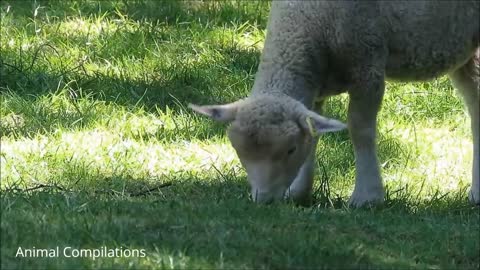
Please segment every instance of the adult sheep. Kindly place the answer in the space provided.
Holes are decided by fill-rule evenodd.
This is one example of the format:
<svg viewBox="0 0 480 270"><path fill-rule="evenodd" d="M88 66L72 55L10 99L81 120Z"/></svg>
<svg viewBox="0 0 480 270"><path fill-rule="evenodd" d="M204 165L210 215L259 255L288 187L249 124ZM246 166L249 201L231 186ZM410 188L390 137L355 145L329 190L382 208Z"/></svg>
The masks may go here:
<svg viewBox="0 0 480 270"><path fill-rule="evenodd" d="M317 136L312 135L312 127L318 134L342 130L348 126L338 121L326 118L313 111L315 99L322 99L345 91L349 93L348 128L354 146L356 174L354 191L349 201L350 205L357 206L382 201L385 195L376 152L376 119L382 100L386 78L404 81L426 80L445 74L449 75L454 85L463 97L471 118L473 138L473 156L472 183L469 193L470 202L480 204L479 102L480 94L479 1L295 1L273 1L267 28L267 35L260 63L251 94L248 98L230 104L204 106L190 105L193 110L219 121L230 122L228 136L246 170L252 189L253 201L268 202L288 196L301 204L311 196Z"/></svg>

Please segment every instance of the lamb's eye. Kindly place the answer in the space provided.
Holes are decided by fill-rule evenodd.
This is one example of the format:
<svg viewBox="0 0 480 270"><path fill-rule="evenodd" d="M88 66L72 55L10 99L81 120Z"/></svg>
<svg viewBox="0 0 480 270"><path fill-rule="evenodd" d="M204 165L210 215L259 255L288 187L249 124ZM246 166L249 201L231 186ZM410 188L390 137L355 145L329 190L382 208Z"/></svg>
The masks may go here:
<svg viewBox="0 0 480 270"><path fill-rule="evenodd" d="M295 145L294 147L291 147L287 152L288 155L290 155L294 153L296 149Z"/></svg>

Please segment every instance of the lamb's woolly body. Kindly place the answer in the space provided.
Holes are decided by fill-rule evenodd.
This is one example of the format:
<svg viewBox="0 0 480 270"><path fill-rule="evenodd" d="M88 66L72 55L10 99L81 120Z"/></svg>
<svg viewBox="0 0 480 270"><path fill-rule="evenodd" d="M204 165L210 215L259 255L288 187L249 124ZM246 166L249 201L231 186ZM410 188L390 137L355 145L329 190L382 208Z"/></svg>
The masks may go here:
<svg viewBox="0 0 480 270"><path fill-rule="evenodd" d="M252 93L270 94L276 92L284 93L304 103L310 108L315 97L324 97L349 90L357 76L364 76L356 70L370 68L376 61L379 67L373 67L380 77L385 73L390 79L410 81L430 79L451 71L466 63L472 56L479 43L479 1L314 1L294 1L273 1L264 49ZM384 49L389 56L384 59L378 55Z"/></svg>

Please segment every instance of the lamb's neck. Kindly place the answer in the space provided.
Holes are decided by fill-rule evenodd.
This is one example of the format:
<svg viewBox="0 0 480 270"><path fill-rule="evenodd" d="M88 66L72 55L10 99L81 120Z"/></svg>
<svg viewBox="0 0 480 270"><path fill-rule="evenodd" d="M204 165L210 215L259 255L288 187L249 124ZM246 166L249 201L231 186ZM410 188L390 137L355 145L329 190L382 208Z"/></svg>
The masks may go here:
<svg viewBox="0 0 480 270"><path fill-rule="evenodd" d="M318 88L315 84L313 71L310 62L312 60L297 58L293 61L283 58L271 58L267 55L263 56L256 76L252 92L253 95L262 94L274 95L277 94L288 96L303 103L308 107L311 107L316 94L315 92Z"/></svg>
<svg viewBox="0 0 480 270"><path fill-rule="evenodd" d="M270 23L260 63L252 92L253 95L260 94L284 94L293 98L303 103L310 108L318 90L320 65L325 61L317 53L323 51L318 48L318 39L304 28L292 28L293 23L286 20L275 20Z"/></svg>

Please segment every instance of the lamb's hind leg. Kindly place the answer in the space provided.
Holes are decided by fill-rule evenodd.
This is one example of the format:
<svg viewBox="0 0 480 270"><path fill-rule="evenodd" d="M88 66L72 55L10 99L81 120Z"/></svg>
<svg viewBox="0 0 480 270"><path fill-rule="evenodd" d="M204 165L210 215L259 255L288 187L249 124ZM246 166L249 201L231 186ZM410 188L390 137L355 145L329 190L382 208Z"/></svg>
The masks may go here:
<svg viewBox="0 0 480 270"><path fill-rule="evenodd" d="M454 85L462 96L470 115L473 140L473 155L472 178L472 182L469 197L470 201L475 204L480 204L480 145L480 133L479 129L480 113L479 109L480 105L480 47L473 58L463 66L449 75Z"/></svg>

